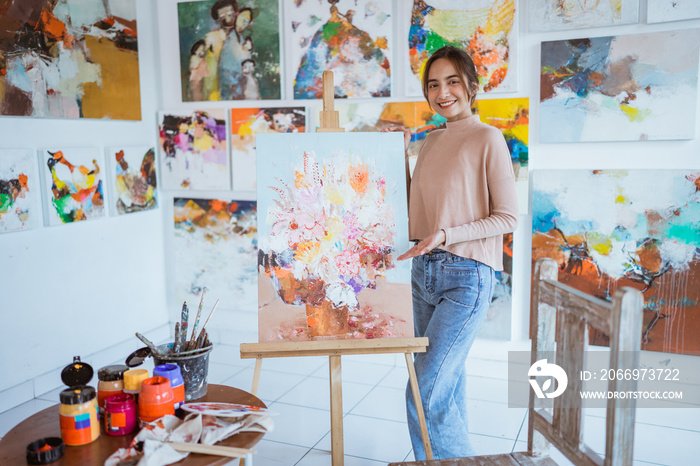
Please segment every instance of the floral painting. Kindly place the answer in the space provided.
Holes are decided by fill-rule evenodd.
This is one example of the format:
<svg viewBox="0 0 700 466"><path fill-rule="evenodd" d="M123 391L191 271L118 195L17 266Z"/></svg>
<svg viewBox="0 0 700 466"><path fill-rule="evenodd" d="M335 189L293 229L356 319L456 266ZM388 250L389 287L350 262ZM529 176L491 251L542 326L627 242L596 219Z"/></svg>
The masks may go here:
<svg viewBox="0 0 700 466"><path fill-rule="evenodd" d="M548 31L583 28L612 26L637 23L639 19L639 0L614 0L594 1L531 0L527 2L529 9L529 31ZM660 0L650 0L651 4Z"/></svg>
<svg viewBox="0 0 700 466"><path fill-rule="evenodd" d="M205 298L210 308L218 298L221 311L244 311L255 312L257 308L256 292L257 284L257 215L256 202L243 200L182 198L173 199L174 229L172 251L175 289L173 294L179 306L186 300L191 310L198 306L203 289L207 289Z"/></svg>
<svg viewBox="0 0 700 466"><path fill-rule="evenodd" d="M697 28L673 31L541 42L540 116L540 142L555 143L597 141L621 141L677 139L692 139L695 134L695 123L700 32Z"/></svg>
<svg viewBox="0 0 700 466"><path fill-rule="evenodd" d="M102 153L96 148L54 148L39 150L47 203L48 225L58 225L101 218L105 216L105 191L104 182L106 170Z"/></svg>
<svg viewBox="0 0 700 466"><path fill-rule="evenodd" d="M231 110L231 149L233 184L233 189L239 191L256 191L256 150L255 146L256 134L269 132L290 133L306 132L306 109L302 107L272 107L270 108L235 108Z"/></svg>
<svg viewBox="0 0 700 466"><path fill-rule="evenodd" d="M66 1L44 0L0 0L0 114L5 115L56 118L102 118L124 120L141 120L136 0L74 0Z"/></svg>
<svg viewBox="0 0 700 466"><path fill-rule="evenodd" d="M425 63L432 53L443 46L450 45L467 51L472 58L477 69L481 92L517 91L517 72L516 68L517 52L516 0L495 0L479 3L477 8L469 8L472 3L459 0L413 0L413 2L401 2L410 20L404 24L408 42L408 56L406 61L410 67L405 70L407 95L418 96L422 95L421 79Z"/></svg>
<svg viewBox="0 0 700 466"><path fill-rule="evenodd" d="M289 44L292 56L291 77L295 99L316 99L322 97L322 73L328 69L334 72L335 98L350 98L389 97L391 93L392 4L391 0L298 0L285 3L287 20L292 32Z"/></svg>
<svg viewBox="0 0 700 466"><path fill-rule="evenodd" d="M257 139L258 159L266 169L258 171L259 235L260 246L258 263L259 341L272 341L361 338L413 337L413 328L410 284L410 263L397 261L396 257L408 249L406 188L404 170L402 135L397 133L365 133L361 139L349 133L309 133L305 134L260 134Z"/></svg>
<svg viewBox="0 0 700 466"><path fill-rule="evenodd" d="M112 148L108 150L108 155L112 169L111 177L114 189L114 206L116 211L119 215L154 209L158 204L158 197L155 152L154 147L140 146L138 147L126 147Z"/></svg>
<svg viewBox="0 0 700 466"><path fill-rule="evenodd" d="M656 23L700 18L700 3L695 0L648 0L647 7L647 23Z"/></svg>
<svg viewBox="0 0 700 466"><path fill-rule="evenodd" d="M31 229L40 223L41 215L40 206L38 202L39 196L39 184L37 180L36 159L33 151L26 149L0 149L0 233Z"/></svg>
<svg viewBox="0 0 700 466"><path fill-rule="evenodd" d="M280 76L280 49L278 0L208 0L177 3L178 17L180 64L183 102L195 101L281 99Z"/></svg>
<svg viewBox="0 0 700 466"><path fill-rule="evenodd" d="M644 297L642 350L695 354L700 351L700 171L680 170L640 170L618 171L548 170L538 171L533 181L533 235L532 239L533 263L540 257L551 257L559 263L559 281L611 302L617 288L628 286L641 290ZM592 344L607 345L607 336L591 330Z"/></svg>
<svg viewBox="0 0 700 466"><path fill-rule="evenodd" d="M159 143L161 177L164 189L228 190L231 186L230 177L230 167L227 146L226 109L212 109L210 110L197 110L191 113L160 112Z"/></svg>

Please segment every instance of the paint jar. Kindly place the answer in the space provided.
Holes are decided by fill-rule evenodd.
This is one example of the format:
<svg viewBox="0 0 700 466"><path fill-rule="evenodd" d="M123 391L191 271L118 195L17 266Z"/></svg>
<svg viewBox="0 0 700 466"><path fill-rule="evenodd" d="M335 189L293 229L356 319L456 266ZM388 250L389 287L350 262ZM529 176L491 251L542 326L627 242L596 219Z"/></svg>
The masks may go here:
<svg viewBox="0 0 700 466"><path fill-rule="evenodd" d="M117 436L126 435L131 433L137 428L137 411L135 398L133 394L123 392L118 394L112 395L106 398L105 403L105 431L108 435Z"/></svg>
<svg viewBox="0 0 700 466"><path fill-rule="evenodd" d="M139 395L142 386L142 382L148 378L148 371L145 369L131 369L123 372L123 392L133 394L137 403L139 402Z"/></svg>
<svg viewBox="0 0 700 466"><path fill-rule="evenodd" d="M101 414L104 413L105 403L106 398L110 396L123 393L123 373L129 368L124 365L109 365L98 370L98 404Z"/></svg>
<svg viewBox="0 0 700 466"><path fill-rule="evenodd" d="M183 378L180 367L175 364L163 364L155 367L153 371L154 376L161 376L169 379L174 395L174 407L177 411L185 400L185 387Z"/></svg>
<svg viewBox="0 0 700 466"><path fill-rule="evenodd" d="M159 345L158 348L162 354L153 354L154 365L175 364L180 367L183 376L185 387L185 402L198 399L206 395L207 391L207 380L209 360L209 355L214 346L212 345L194 350L177 353L172 352L172 343Z"/></svg>
<svg viewBox="0 0 700 466"><path fill-rule="evenodd" d="M143 381L139 398L138 407L139 418L142 424L153 421L168 414L175 415L174 400L174 394L168 378L156 376L147 379Z"/></svg>
<svg viewBox="0 0 700 466"><path fill-rule="evenodd" d="M61 434L65 445L82 445L90 443L99 438L100 433L99 412L95 387L86 385L92 378L94 372L91 366L80 361L80 357L76 355L72 364L64 368L61 374L62 381L70 387L60 393L59 419Z"/></svg>

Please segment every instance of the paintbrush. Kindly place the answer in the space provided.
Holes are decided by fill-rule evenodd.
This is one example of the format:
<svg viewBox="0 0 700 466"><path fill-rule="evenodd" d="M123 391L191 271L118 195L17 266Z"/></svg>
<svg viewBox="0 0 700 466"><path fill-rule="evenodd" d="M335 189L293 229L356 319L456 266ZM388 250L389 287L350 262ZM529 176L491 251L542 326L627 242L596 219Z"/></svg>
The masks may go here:
<svg viewBox="0 0 700 466"><path fill-rule="evenodd" d="M206 287L204 287L202 291L200 302L192 330L191 339L187 345L187 349L194 349L196 342L196 335L198 325L200 320L201 312L203 304L204 296L206 292Z"/></svg>
<svg viewBox="0 0 700 466"><path fill-rule="evenodd" d="M176 322L175 327L175 332L173 350L174 353L179 353L181 349L180 346L179 333L180 335L180 322Z"/></svg>
<svg viewBox="0 0 700 466"><path fill-rule="evenodd" d="M181 321L179 337L179 341L180 349L184 351L186 348L187 335L189 314L189 309L185 300L181 312Z"/></svg>
<svg viewBox="0 0 700 466"><path fill-rule="evenodd" d="M142 342L146 344L149 349L151 350L152 354L159 355L163 354L162 353L153 343L144 336L138 332L135 333L136 337L140 339Z"/></svg>
<svg viewBox="0 0 700 466"><path fill-rule="evenodd" d="M206 326L214 313L219 303L219 302L218 298L213 308L202 327L199 336L201 336L204 331Z"/></svg>

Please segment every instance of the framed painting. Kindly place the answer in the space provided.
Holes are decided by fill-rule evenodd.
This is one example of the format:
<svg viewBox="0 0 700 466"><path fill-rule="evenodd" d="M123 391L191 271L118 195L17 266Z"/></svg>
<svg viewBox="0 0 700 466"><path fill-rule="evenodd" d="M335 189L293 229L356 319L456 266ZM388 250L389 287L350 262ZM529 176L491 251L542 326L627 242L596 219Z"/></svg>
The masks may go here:
<svg viewBox="0 0 700 466"><path fill-rule="evenodd" d="M141 120L136 0L75 0L58 2L50 0L0 0L0 115L58 118L83 118L129 120Z"/></svg>
<svg viewBox="0 0 700 466"><path fill-rule="evenodd" d="M43 180L46 203L45 214L46 223L51 226L82 221L98 219L106 216L105 203L105 190L104 181L106 172L103 153L98 148L61 148L43 149L39 151L41 169L44 173Z"/></svg>
<svg viewBox="0 0 700 466"><path fill-rule="evenodd" d="M534 32L539 32L582 28L605 27L627 24L635 24L639 22L639 0L574 1L568 0L529 0L527 3L529 7L529 31ZM652 4L657 0L651 0Z"/></svg>
<svg viewBox="0 0 700 466"><path fill-rule="evenodd" d="M469 8L474 3L457 0L413 0L413 2L401 2L407 19L403 29L408 40L408 58L404 60L407 65L404 71L406 96L422 96L421 77L425 63L434 51L446 45L451 45L467 51L473 60L479 76L480 92L516 91L518 86L517 71L517 13L515 0L494 0L478 2L478 6Z"/></svg>
<svg viewBox="0 0 700 466"><path fill-rule="evenodd" d="M631 170L627 171L547 170L537 172L533 180L533 213L532 264L540 257L551 257L559 263L559 281L609 301L619 287L630 286L642 291L644 298L642 350L692 354L700 353L700 171L678 170ZM608 345L608 336L591 331L591 344Z"/></svg>
<svg viewBox="0 0 700 466"><path fill-rule="evenodd" d="M182 101L215 101L281 99L280 67L280 33L278 0L209 0L177 3L178 15L179 46Z"/></svg>
<svg viewBox="0 0 700 466"><path fill-rule="evenodd" d="M693 139L695 132L695 125L700 29L688 29L650 33L541 42L540 118L540 140L544 143L681 139Z"/></svg>
<svg viewBox="0 0 700 466"><path fill-rule="evenodd" d="M333 133L269 134L258 134L257 144L258 161L267 169L258 171L259 243L258 270L258 301L259 341L300 341L324 339L355 339L413 337L413 324L409 261L396 261L397 256L409 249L406 191L402 135L397 133Z"/></svg>
<svg viewBox="0 0 700 466"><path fill-rule="evenodd" d="M491 303L487 311L487 314L479 331L478 337L483 338L499 340L511 340L511 334L512 307L513 247L513 233L503 234L503 270L495 272L496 281Z"/></svg>
<svg viewBox="0 0 700 466"><path fill-rule="evenodd" d="M161 178L164 189L227 190L231 188L229 157L227 147L226 109L212 109L210 110L197 110L191 113L173 112L161 112L159 120L159 143Z"/></svg>
<svg viewBox="0 0 700 466"><path fill-rule="evenodd" d="M174 259L175 287L174 294L178 304L186 300L191 309L199 303L202 291L206 286L207 302L218 300L222 309L255 312L257 308L257 215L256 202L246 200L181 198L175 197L173 201L174 228L173 232L172 255Z"/></svg>
<svg viewBox="0 0 700 466"><path fill-rule="evenodd" d="M153 147L145 146L127 146L125 147L112 147L107 150L107 155L109 162L111 187L114 211L119 215L155 209L158 205L157 171L156 166L155 151Z"/></svg>
<svg viewBox="0 0 700 466"><path fill-rule="evenodd" d="M647 23L655 23L694 19L700 18L700 3L695 0L648 0L647 7Z"/></svg>
<svg viewBox="0 0 700 466"><path fill-rule="evenodd" d="M272 107L270 108L236 108L231 110L231 149L233 189L237 191L256 191L256 151L255 146L256 134L269 132L288 133L303 133L306 129L306 107Z"/></svg>
<svg viewBox="0 0 700 466"><path fill-rule="evenodd" d="M340 0L329 2L318 2L311 0L299 0L286 3L286 20L291 28L291 37L288 41L292 56L289 79L293 84L293 95L295 99L318 99L322 97L322 73L328 69L334 72L335 98L356 98L387 97L391 96L391 62L393 41L391 36L393 29L392 4L391 0Z"/></svg>
<svg viewBox="0 0 700 466"><path fill-rule="evenodd" d="M36 158L32 149L0 149L0 233L27 230L35 227L41 223L41 207L39 189L40 183L37 178Z"/></svg>

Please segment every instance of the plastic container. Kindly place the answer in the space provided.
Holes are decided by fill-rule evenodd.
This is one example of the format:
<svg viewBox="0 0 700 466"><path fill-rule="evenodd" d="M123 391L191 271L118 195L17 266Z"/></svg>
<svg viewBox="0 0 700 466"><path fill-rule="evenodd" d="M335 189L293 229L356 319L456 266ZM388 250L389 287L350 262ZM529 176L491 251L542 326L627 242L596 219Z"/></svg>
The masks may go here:
<svg viewBox="0 0 700 466"><path fill-rule="evenodd" d="M105 431L108 435L117 436L126 435L132 433L138 426L136 401L133 394L123 392L108 397L105 401Z"/></svg>
<svg viewBox="0 0 700 466"><path fill-rule="evenodd" d="M214 346L212 345L195 350L177 353L165 354L153 354L154 365L175 364L180 367L184 381L185 389L185 401L190 401L198 399L206 395L207 391L207 380L209 360L209 355ZM172 349L172 343L157 346L161 353L169 353Z"/></svg>
<svg viewBox="0 0 700 466"><path fill-rule="evenodd" d="M123 393L123 373L129 368L124 365L109 365L98 370L98 380L99 380L97 388L98 392L98 405L101 413L104 413L105 403L106 398L110 396Z"/></svg>
<svg viewBox="0 0 700 466"><path fill-rule="evenodd" d="M38 465L51 463L57 461L63 456L65 448L64 442L59 437L46 437L33 442L26 447L26 455L27 463L33 465Z"/></svg>
<svg viewBox="0 0 700 466"><path fill-rule="evenodd" d="M174 394L168 378L156 376L147 379L143 381L139 398L138 407L139 418L142 424L153 421L168 414L175 415L174 400Z"/></svg>
<svg viewBox="0 0 700 466"><path fill-rule="evenodd" d="M133 394L137 403L139 402L139 394L141 390L142 382L149 377L148 371L145 369L131 369L123 372L123 386L124 384L123 392Z"/></svg>
<svg viewBox="0 0 700 466"><path fill-rule="evenodd" d="M184 380L179 366L175 364L164 364L154 367L153 372L154 376L159 376L168 378L174 393L174 406L177 411L184 402L185 400L185 389Z"/></svg>
<svg viewBox="0 0 700 466"><path fill-rule="evenodd" d="M95 387L86 385L92 378L94 372L91 366L80 361L80 357L76 355L72 364L64 368L61 374L62 381L71 388L64 390L60 393L59 419L61 434L65 445L84 445L90 443L99 438L100 433L99 412Z"/></svg>

